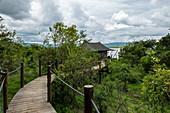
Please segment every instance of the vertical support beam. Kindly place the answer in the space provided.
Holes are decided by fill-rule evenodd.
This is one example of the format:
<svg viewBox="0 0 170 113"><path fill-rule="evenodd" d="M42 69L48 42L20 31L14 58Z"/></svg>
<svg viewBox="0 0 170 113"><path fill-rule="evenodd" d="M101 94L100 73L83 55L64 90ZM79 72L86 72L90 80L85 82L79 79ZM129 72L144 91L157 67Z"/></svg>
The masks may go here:
<svg viewBox="0 0 170 113"><path fill-rule="evenodd" d="M101 78L102 74L101 70L97 71L99 72L99 84L101 84Z"/></svg>
<svg viewBox="0 0 170 113"><path fill-rule="evenodd" d="M93 97L93 86L91 85L85 85L84 88L84 113L93 113L93 106L91 100Z"/></svg>
<svg viewBox="0 0 170 113"><path fill-rule="evenodd" d="M102 72L100 71L102 71L101 66L101 62L99 62L99 72L98 70L99 76L99 85L101 82L101 76Z"/></svg>
<svg viewBox="0 0 170 113"><path fill-rule="evenodd" d="M3 98L4 104L4 113L6 113L6 111L8 108L8 70L4 70L5 72L4 77L5 79L4 84L4 88L3 86L4 90L4 94L3 96L4 100Z"/></svg>
<svg viewBox="0 0 170 113"><path fill-rule="evenodd" d="M58 69L58 60L56 58L55 67L57 71Z"/></svg>
<svg viewBox="0 0 170 113"><path fill-rule="evenodd" d="M39 78L41 75L41 59L39 57Z"/></svg>
<svg viewBox="0 0 170 113"><path fill-rule="evenodd" d="M25 87L24 86L24 65L25 64L21 63L21 73L20 80L21 88Z"/></svg>
<svg viewBox="0 0 170 113"><path fill-rule="evenodd" d="M47 102L48 102L52 103L52 99L51 90L51 72L50 74L51 66L49 61L48 63L48 67L47 80L47 94L48 98L47 96Z"/></svg>
<svg viewBox="0 0 170 113"><path fill-rule="evenodd" d="M99 62L99 71L101 68L101 62Z"/></svg>

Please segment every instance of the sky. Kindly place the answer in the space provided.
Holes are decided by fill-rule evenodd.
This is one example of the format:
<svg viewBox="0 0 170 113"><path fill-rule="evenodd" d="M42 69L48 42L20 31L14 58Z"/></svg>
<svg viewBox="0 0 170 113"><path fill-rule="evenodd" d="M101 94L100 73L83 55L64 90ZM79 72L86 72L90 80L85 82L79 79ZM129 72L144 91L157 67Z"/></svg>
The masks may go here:
<svg viewBox="0 0 170 113"><path fill-rule="evenodd" d="M64 22L67 26L76 25L78 30L86 30L87 39L92 39L92 42L112 43L113 42L129 42L142 40L153 39L157 40L166 35L170 32L169 27L170 29L170 0L0 0L0 16L4 18L4 19L0 24L5 24L9 31L16 30L17 36L22 38L25 42L36 43L42 43L46 35L49 31L49 27L51 27L57 22Z"/></svg>

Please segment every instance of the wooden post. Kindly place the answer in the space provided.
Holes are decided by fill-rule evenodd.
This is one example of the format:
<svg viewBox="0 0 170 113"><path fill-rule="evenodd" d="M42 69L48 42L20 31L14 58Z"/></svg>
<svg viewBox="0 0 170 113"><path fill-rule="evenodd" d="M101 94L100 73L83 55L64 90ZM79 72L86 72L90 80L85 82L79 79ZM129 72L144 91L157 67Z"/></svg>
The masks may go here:
<svg viewBox="0 0 170 113"><path fill-rule="evenodd" d="M100 69L99 71L99 84L101 84L101 77L102 73Z"/></svg>
<svg viewBox="0 0 170 113"><path fill-rule="evenodd" d="M84 88L84 113L93 113L93 107L91 99L93 98L93 86L91 85L85 85Z"/></svg>
<svg viewBox="0 0 170 113"><path fill-rule="evenodd" d="M47 96L47 102L48 102L52 103L52 99L51 90L51 71L50 73L51 67L50 62L48 62L48 67L47 80L47 87L48 91L47 89L47 94L48 98Z"/></svg>
<svg viewBox="0 0 170 113"><path fill-rule="evenodd" d="M41 59L39 57L39 78L41 75Z"/></svg>
<svg viewBox="0 0 170 113"><path fill-rule="evenodd" d="M57 71L58 69L58 60L56 58L55 67Z"/></svg>
<svg viewBox="0 0 170 113"><path fill-rule="evenodd" d="M101 62L99 62L99 72L98 70L99 74L99 85L101 82L101 70L102 72L101 66Z"/></svg>
<svg viewBox="0 0 170 113"><path fill-rule="evenodd" d="M101 68L101 62L99 62L99 71Z"/></svg>
<svg viewBox="0 0 170 113"><path fill-rule="evenodd" d="M25 64L21 63L21 74L20 78L21 88L25 87L24 86L24 65Z"/></svg>
<svg viewBox="0 0 170 113"><path fill-rule="evenodd" d="M4 96L3 94L4 100L3 98L4 104L4 113L6 113L6 111L8 108L8 70L4 70L5 72L4 77L5 79L4 84L4 88L3 86L4 90Z"/></svg>

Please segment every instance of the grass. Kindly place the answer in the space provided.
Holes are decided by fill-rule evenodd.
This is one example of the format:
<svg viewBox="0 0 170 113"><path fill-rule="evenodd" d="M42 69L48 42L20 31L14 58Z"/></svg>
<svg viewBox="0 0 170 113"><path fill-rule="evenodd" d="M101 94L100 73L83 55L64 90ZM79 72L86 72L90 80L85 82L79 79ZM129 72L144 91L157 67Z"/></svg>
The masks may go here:
<svg viewBox="0 0 170 113"><path fill-rule="evenodd" d="M8 103L10 103L10 102L16 93L19 91L20 87L20 70L18 70L18 71L12 74L8 75ZM38 66L29 67L31 66L27 67L25 67L24 70L24 84L26 84L38 77ZM3 93L1 93L0 96L0 113L1 113L1 112L3 109Z"/></svg>

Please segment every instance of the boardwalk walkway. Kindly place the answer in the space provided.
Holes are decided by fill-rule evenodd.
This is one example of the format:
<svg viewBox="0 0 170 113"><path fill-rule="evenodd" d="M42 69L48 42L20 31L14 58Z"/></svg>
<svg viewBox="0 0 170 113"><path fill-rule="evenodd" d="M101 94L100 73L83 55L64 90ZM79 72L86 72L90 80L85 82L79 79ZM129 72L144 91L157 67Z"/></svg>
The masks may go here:
<svg viewBox="0 0 170 113"><path fill-rule="evenodd" d="M56 113L56 112L49 102L47 102L47 76L42 76L32 81L19 90L12 100L11 101L8 107L7 113Z"/></svg>

